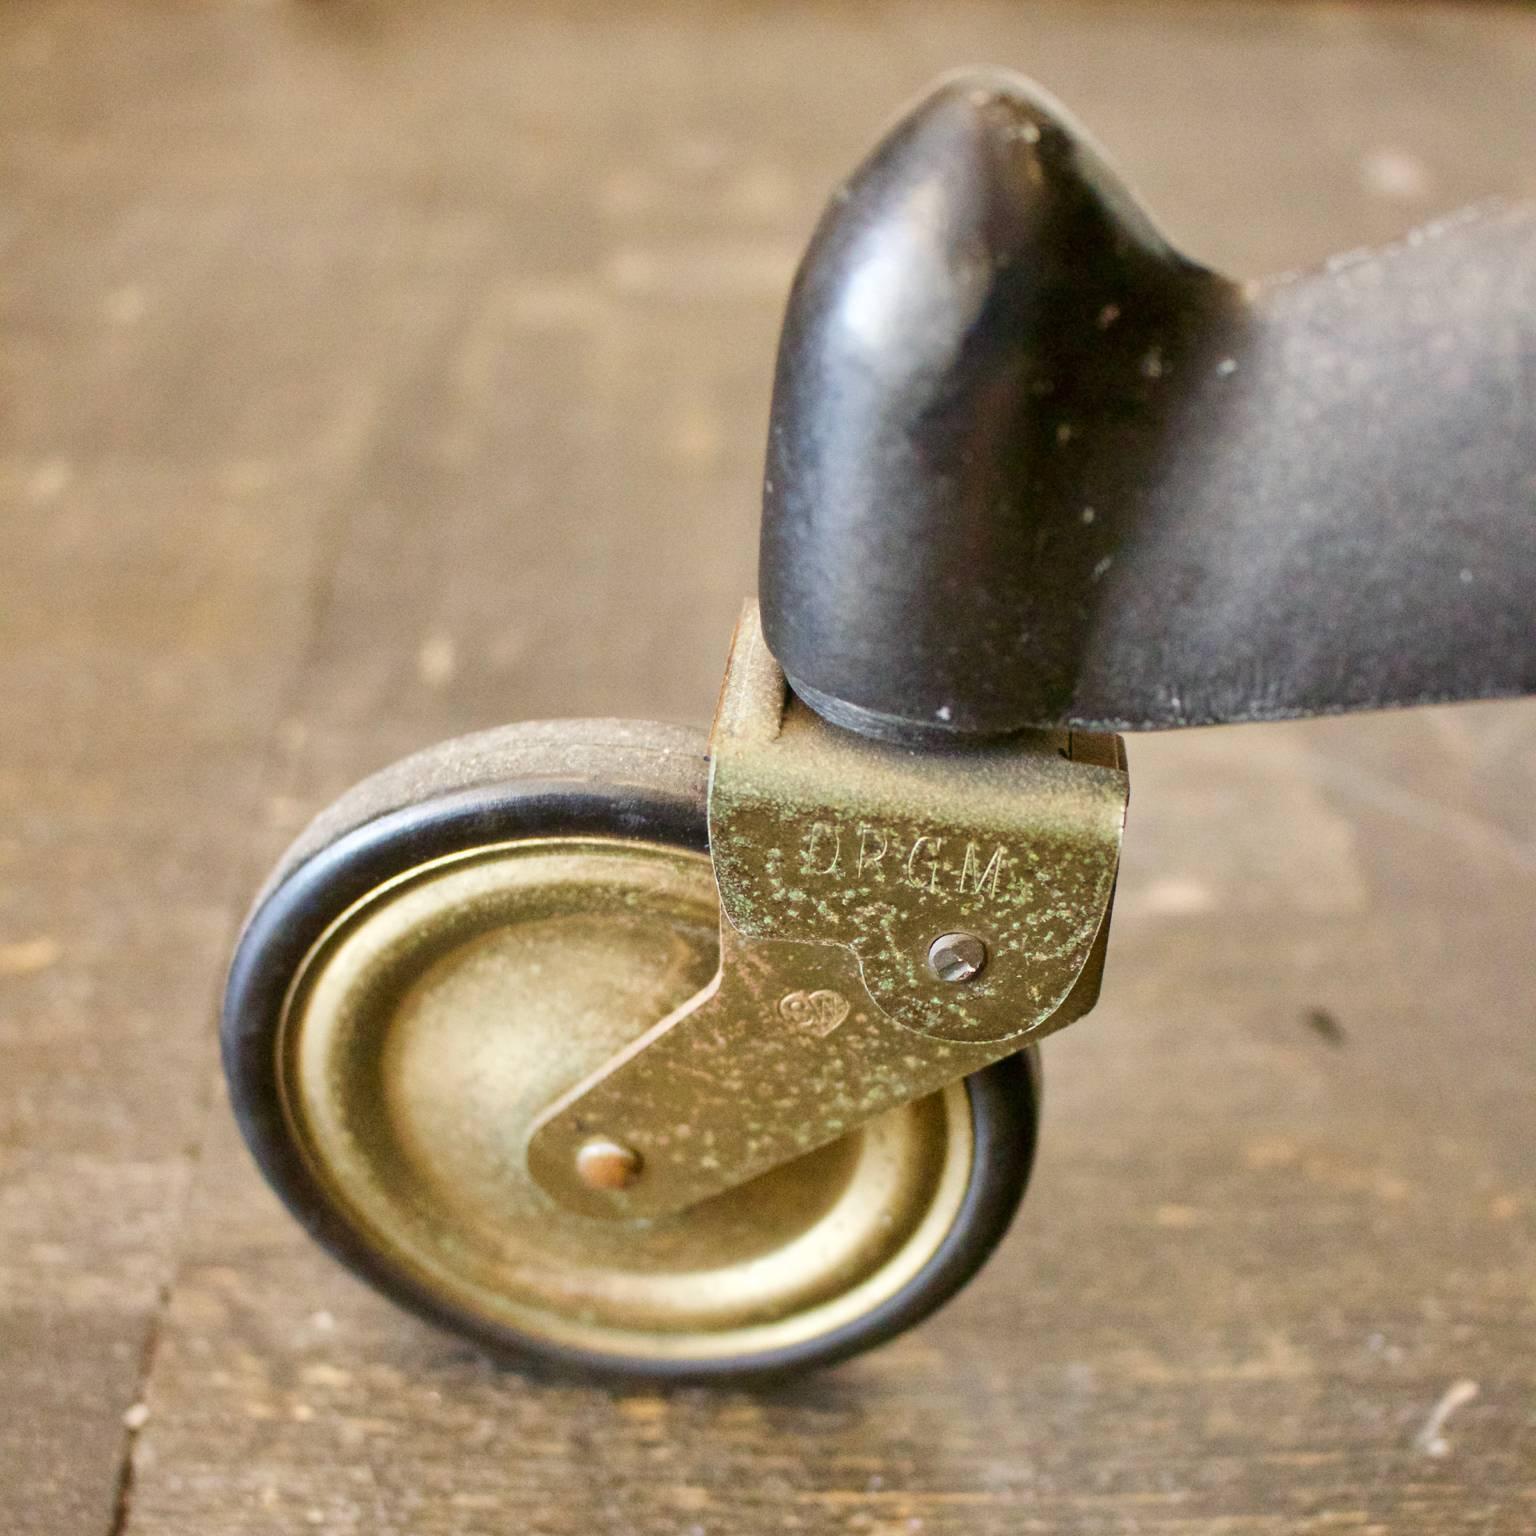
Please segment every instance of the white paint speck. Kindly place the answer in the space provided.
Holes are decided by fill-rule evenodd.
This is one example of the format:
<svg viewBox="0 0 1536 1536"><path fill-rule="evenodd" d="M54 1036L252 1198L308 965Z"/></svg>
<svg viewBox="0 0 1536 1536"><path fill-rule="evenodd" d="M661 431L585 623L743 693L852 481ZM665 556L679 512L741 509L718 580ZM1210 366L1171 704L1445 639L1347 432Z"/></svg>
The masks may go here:
<svg viewBox="0 0 1536 1536"><path fill-rule="evenodd" d="M1081 522L1085 525L1089 525L1093 524L1096 518L1096 510L1091 506L1083 506L1081 513Z"/></svg>
<svg viewBox="0 0 1536 1536"><path fill-rule="evenodd" d="M942 705L936 712L937 718L941 721L947 723L952 720L952 708L948 705Z"/></svg>
<svg viewBox="0 0 1536 1536"><path fill-rule="evenodd" d="M1092 580L1097 583L1109 570L1113 562L1113 556L1107 554L1095 564L1092 573Z"/></svg>
<svg viewBox="0 0 1536 1536"><path fill-rule="evenodd" d="M1431 193L1433 180L1430 171L1423 161L1409 151L1393 147L1380 147L1367 154L1360 163L1359 172L1362 183L1368 192L1390 201L1407 202L1421 200Z"/></svg>
<svg viewBox="0 0 1536 1536"><path fill-rule="evenodd" d="M1401 1363L1405 1357L1405 1352L1402 1346L1389 1342L1383 1333L1373 1333L1367 1338L1366 1347L1370 1353L1379 1355L1391 1364Z"/></svg>
<svg viewBox="0 0 1536 1536"><path fill-rule="evenodd" d="M1160 379L1163 375L1165 367L1160 349L1154 346L1141 358L1140 369L1142 376L1150 380Z"/></svg>
<svg viewBox="0 0 1536 1536"><path fill-rule="evenodd" d="M1106 330L1120 318L1121 310L1118 305L1111 303L1105 305L1100 311L1097 318L1098 327L1102 330Z"/></svg>
<svg viewBox="0 0 1536 1536"><path fill-rule="evenodd" d="M132 1432L136 1432L142 1429L148 1421L150 1415L148 1405L141 1401L133 1404L123 1414L122 1421L125 1427Z"/></svg>
<svg viewBox="0 0 1536 1536"><path fill-rule="evenodd" d="M1450 1453L1451 1445L1442 1432L1447 1421L1455 1411L1475 1399L1479 1394L1478 1382L1462 1378L1452 1384L1434 1406L1414 1440L1414 1447L1423 1454L1441 1459Z"/></svg>
<svg viewBox="0 0 1536 1536"><path fill-rule="evenodd" d="M1234 358L1227 358L1220 361L1216 366L1216 372L1219 376L1226 377L1236 372L1238 365Z"/></svg>
<svg viewBox="0 0 1536 1536"><path fill-rule="evenodd" d="M1462 568L1459 572L1459 579L1462 584L1467 585L1472 584L1474 578L1471 570L1467 568Z"/></svg>
<svg viewBox="0 0 1536 1536"><path fill-rule="evenodd" d="M311 1314L309 1321L312 1328L319 1332L328 1332L333 1331L336 1325L334 1315L327 1310L322 1310Z"/></svg>

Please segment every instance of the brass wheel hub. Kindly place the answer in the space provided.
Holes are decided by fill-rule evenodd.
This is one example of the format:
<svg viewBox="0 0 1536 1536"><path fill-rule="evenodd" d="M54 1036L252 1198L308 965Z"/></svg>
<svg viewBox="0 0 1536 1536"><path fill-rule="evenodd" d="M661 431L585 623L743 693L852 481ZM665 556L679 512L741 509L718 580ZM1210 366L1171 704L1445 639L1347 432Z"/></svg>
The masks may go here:
<svg viewBox="0 0 1536 1536"><path fill-rule="evenodd" d="M592 837L507 842L432 861L381 885L339 918L308 954L287 997L278 1043L280 1093L291 1133L325 1198L392 1269L482 1328L506 1330L559 1347L649 1360L719 1358L789 1347L866 1315L920 1273L956 1220L971 1176L973 1122L963 1083L887 1113L847 1137L702 1204L655 1220L601 1220L560 1208L534 1184L526 1166L528 1133L546 1107L709 982L718 964L719 905L708 859L667 845ZM621 1182L634 1174L625 1148L592 1124L584 1151L592 1179Z"/></svg>

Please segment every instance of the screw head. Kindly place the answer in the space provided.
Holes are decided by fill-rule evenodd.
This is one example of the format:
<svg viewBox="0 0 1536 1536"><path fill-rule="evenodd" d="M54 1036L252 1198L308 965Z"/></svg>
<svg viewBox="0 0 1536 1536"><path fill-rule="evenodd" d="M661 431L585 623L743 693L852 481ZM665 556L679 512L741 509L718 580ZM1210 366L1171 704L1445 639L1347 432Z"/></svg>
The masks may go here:
<svg viewBox="0 0 1536 1536"><path fill-rule="evenodd" d="M640 1175L643 1160L638 1152L609 1138L598 1136L590 1139L581 1146L576 1157L576 1173L589 1188L605 1191L621 1191L633 1185Z"/></svg>
<svg viewBox="0 0 1536 1536"><path fill-rule="evenodd" d="M930 969L940 980L950 983L965 983L975 978L987 964L988 950L984 941L975 935L959 932L945 933L935 939L929 947L927 962Z"/></svg>

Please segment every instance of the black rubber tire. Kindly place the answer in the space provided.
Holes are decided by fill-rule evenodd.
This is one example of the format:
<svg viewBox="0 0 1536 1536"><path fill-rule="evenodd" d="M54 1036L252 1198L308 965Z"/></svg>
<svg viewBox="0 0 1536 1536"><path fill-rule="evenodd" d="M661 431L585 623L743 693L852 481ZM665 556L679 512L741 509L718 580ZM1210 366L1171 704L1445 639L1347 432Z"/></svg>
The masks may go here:
<svg viewBox="0 0 1536 1536"><path fill-rule="evenodd" d="M315 820L279 863L247 921L233 959L222 1012L221 1047L231 1101L243 1135L268 1182L311 1236L351 1270L406 1309L462 1335L509 1364L545 1363L578 1374L679 1383L768 1378L843 1360L914 1326L971 1279L1002 1238L1022 1198L1033 1162L1039 1090L1034 1052L1017 1054L966 1079L974 1136L971 1179L956 1220L924 1268L881 1306L835 1331L770 1353L692 1361L614 1356L564 1348L496 1326L446 1304L392 1264L357 1231L314 1179L294 1140L281 1103L276 1046L285 999L298 968L332 920L385 880L430 859L521 836L602 835L642 839L707 853L707 758L704 734L677 727L614 721L558 722L508 727L453 741L405 760L364 782Z"/></svg>

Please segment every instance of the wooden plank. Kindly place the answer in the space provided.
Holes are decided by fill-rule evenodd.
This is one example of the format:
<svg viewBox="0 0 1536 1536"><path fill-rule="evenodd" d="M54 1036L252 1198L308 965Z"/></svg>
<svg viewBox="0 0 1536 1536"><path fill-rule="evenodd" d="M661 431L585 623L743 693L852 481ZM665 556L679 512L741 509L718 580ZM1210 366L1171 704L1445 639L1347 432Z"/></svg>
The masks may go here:
<svg viewBox="0 0 1536 1536"><path fill-rule="evenodd" d="M1522 705L1135 741L1133 822L1105 1004L1048 1048L1048 1125L1036 1188L1006 1249L966 1296L918 1333L863 1361L774 1394L618 1394L499 1372L365 1292L309 1247L251 1172L216 1087L210 1021L225 946L261 866L310 810L367 769L438 737L520 716L612 713L707 719L734 609L750 585L762 427L782 292L822 198L901 99L952 63L978 58L1031 70L1091 124L1183 242L1242 273L1306 262L1490 193L1536 195L1536 20L1517 10L1201 5L782 7L134 8L57 1L0 16L0 314L3 378L0 741L0 1357L0 1531L198 1532L828 1533L1526 1531L1536 1524L1536 1212L1530 1110L1536 724Z"/></svg>

